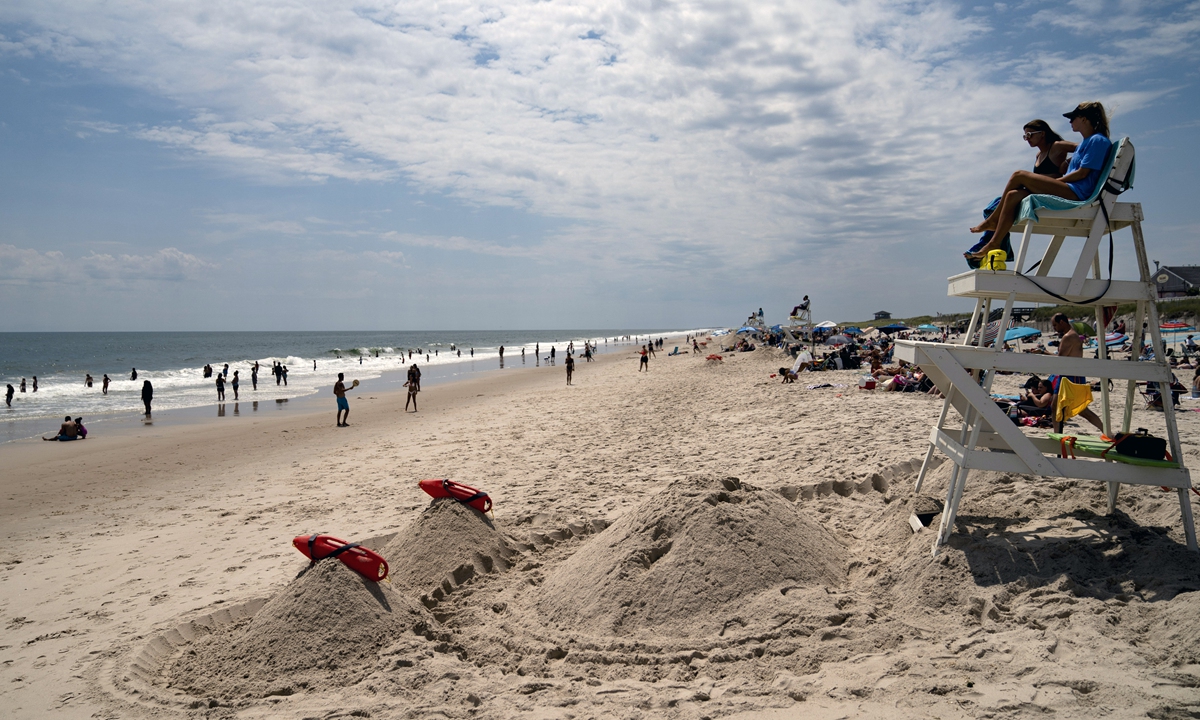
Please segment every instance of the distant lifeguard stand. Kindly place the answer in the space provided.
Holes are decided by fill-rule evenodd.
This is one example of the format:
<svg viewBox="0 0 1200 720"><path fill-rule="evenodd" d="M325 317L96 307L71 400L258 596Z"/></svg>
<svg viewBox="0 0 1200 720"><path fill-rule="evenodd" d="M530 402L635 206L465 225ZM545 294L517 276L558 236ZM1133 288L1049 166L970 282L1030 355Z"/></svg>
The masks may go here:
<svg viewBox="0 0 1200 720"><path fill-rule="evenodd" d="M789 324L788 328L793 340L799 341L805 338L811 339L813 336L813 330L811 302L805 295L805 302L798 306L792 309L796 311L789 316ZM795 337L795 331L799 330L801 334L800 338Z"/></svg>
<svg viewBox="0 0 1200 720"><path fill-rule="evenodd" d="M1170 460L1147 464L1093 452L1080 452L1081 457L1058 457L1064 447L1055 439L1026 436L991 399L990 392L995 371L1100 378L1104 434L1112 437L1108 379L1128 381L1121 432L1129 432L1137 381L1149 381L1168 388L1172 375L1163 349L1156 299L1141 228L1142 205L1114 201L1132 183L1134 148L1127 138L1119 141L1091 199L1075 208L1059 210L1037 209L1033 196L1025 200L1016 227L1025 226L1015 263L1009 271L974 270L949 278L949 296L976 298L975 310L961 346L902 340L897 342L896 357L920 366L946 396L915 487L919 492L935 448L954 462L940 527L932 545L935 555L951 534L971 468L1059 478L1093 479L1108 483L1108 513L1113 512L1121 482L1176 489L1187 548L1197 550L1189 492L1192 486L1184 458L1169 392L1163 405ZM1005 301L1000 328L1007 328L1015 302L1065 303L1095 308L1098 331L1098 359L1003 352L1003 333L988 345L984 332L975 333L990 315L993 301ZM1108 280L1101 280L1100 244L1105 232L1130 228L1139 271L1139 281L1111 280L1111 254ZM1136 302L1133 342L1134 353L1130 361L1108 360L1104 332L1106 325L1103 306ZM1086 238L1070 277L1048 275L1067 237ZM1033 234L1052 237L1033 276L1021 274ZM1135 361L1143 340L1143 323L1148 324L1154 351L1154 362ZM951 406L963 419L957 427L946 424Z"/></svg>

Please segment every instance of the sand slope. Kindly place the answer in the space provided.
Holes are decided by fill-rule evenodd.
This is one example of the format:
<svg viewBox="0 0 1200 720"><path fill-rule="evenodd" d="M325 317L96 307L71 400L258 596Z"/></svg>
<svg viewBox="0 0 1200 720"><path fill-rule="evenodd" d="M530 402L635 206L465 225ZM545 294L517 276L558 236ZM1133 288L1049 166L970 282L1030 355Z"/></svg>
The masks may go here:
<svg viewBox="0 0 1200 720"><path fill-rule="evenodd" d="M760 351L714 366L689 356L658 359L640 376L632 357L579 365L570 389L557 367L427 391L420 414L402 414L403 397L354 398L357 427L334 429L332 414L156 432L131 440L4 448L0 522L7 541L0 555L0 707L6 717L129 717L838 718L1194 717L1200 709L1200 558L1183 550L1176 495L1145 487L1124 487L1114 516L1105 516L1102 484L973 472L950 545L936 558L929 553L932 531L912 532L909 513L938 510L947 467L933 471L920 498L912 495L915 467L940 404L928 397L857 392L853 373L825 373L812 379L846 386L812 390L767 379L781 359ZM396 582L373 590L333 562L297 578L307 562L290 547L291 537L317 529L351 540L381 535ZM451 503L430 503L415 482L440 475L486 488L497 502L491 525ZM1181 423L1189 466L1200 467L1197 413L1184 412ZM1162 416L1137 408L1134 424L1156 429Z"/></svg>

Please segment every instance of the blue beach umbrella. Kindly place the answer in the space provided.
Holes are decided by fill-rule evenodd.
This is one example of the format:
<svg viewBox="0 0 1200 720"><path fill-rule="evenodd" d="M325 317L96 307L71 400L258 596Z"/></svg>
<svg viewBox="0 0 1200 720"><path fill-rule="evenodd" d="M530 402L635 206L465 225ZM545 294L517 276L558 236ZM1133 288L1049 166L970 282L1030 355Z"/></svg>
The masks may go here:
<svg viewBox="0 0 1200 720"><path fill-rule="evenodd" d="M888 334L901 331L909 330L909 327L899 323L896 323L885 326L879 327L879 330Z"/></svg>
<svg viewBox="0 0 1200 720"><path fill-rule="evenodd" d="M925 324L918 326L918 330L933 332L941 332L941 329L931 324Z"/></svg>
<svg viewBox="0 0 1200 720"><path fill-rule="evenodd" d="M848 335L858 335L862 334L862 330L856 327L848 327L843 330L843 334Z"/></svg>
<svg viewBox="0 0 1200 720"><path fill-rule="evenodd" d="M1042 334L1038 329L1029 327L1013 327L1006 331L1005 336L1005 342L1039 336Z"/></svg>

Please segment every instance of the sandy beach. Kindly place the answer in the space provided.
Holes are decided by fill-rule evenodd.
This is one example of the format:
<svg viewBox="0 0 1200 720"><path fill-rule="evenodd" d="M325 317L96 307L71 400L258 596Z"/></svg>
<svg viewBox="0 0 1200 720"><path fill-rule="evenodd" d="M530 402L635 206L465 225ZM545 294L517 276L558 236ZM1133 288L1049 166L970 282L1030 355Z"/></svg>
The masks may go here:
<svg viewBox="0 0 1200 720"><path fill-rule="evenodd" d="M16 442L0 447L0 624L0 716L15 718L832 718L1200 717L1200 557L1185 550L1176 494L1124 485L1115 515L1105 516L1103 484L973 472L950 545L936 558L930 554L933 530L912 531L909 515L939 509L949 465L937 468L916 497L912 485L941 401L922 395L859 391L856 372L805 374L791 386L768 376L788 361L771 349L730 355L722 363L660 353L641 374L632 349L577 363L572 387L561 365L464 380L423 391L418 413L404 413L405 394L372 392L369 382L351 392L350 428L335 428L333 394L326 412L168 427L72 443ZM370 584L334 560L309 568L291 538L320 531L379 550L392 566L391 583ZM494 519L422 493L416 482L442 476L488 490L495 502ZM1200 403L1185 401L1179 424L1189 467L1200 467ZM1161 432L1162 414L1138 407L1133 425ZM1024 378L999 377L995 391L1012 391Z"/></svg>

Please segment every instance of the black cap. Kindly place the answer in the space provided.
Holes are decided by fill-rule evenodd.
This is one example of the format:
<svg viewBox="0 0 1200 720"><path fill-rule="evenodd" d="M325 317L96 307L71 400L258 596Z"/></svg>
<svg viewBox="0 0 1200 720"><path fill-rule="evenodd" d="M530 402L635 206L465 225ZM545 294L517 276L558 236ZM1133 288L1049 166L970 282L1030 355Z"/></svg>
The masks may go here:
<svg viewBox="0 0 1200 720"><path fill-rule="evenodd" d="M1084 117L1095 122L1097 115L1097 111L1095 107L1088 107L1089 103L1080 103L1077 107L1068 112L1063 114L1063 117L1070 119L1077 117Z"/></svg>

